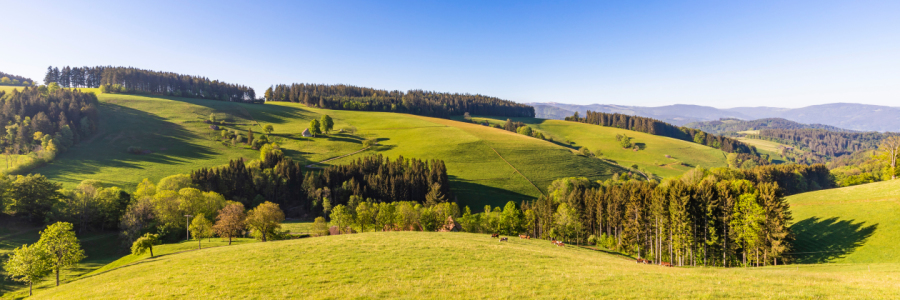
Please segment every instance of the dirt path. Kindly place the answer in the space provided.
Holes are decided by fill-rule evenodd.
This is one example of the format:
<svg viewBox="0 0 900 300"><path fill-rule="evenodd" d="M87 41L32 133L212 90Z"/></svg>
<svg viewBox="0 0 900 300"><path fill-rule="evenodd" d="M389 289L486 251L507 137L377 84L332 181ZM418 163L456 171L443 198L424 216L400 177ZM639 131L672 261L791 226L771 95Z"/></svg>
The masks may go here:
<svg viewBox="0 0 900 300"><path fill-rule="evenodd" d="M543 195L543 191L539 188L528 178L524 175L516 168L504 158L500 154L497 150L492 147L490 148L505 162L512 168L514 169L514 171L524 178L527 181L534 187Z"/></svg>
<svg viewBox="0 0 900 300"><path fill-rule="evenodd" d="M347 157L352 155L357 154L371 148L371 146L370 146L354 152L340 156L336 157L330 158L329 159L307 165L306 168L316 168L315 165L320 164L339 159Z"/></svg>

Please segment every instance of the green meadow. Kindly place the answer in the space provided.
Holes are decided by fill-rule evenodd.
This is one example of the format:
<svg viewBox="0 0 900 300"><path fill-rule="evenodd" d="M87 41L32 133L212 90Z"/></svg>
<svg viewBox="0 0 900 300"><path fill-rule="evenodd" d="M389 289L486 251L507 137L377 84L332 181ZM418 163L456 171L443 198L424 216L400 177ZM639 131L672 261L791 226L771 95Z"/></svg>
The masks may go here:
<svg viewBox="0 0 900 300"><path fill-rule="evenodd" d="M251 127L257 137L262 134L262 126L270 124L276 129L269 139L278 141L286 155L307 165L363 150L364 139L378 139L379 145L361 153L332 161L327 164L342 164L363 155L382 154L392 158L442 159L446 162L454 193L460 204L479 210L485 205L501 206L507 202L533 199L542 194L553 179L571 176L583 176L600 181L625 170L600 160L576 155L567 147L501 130L458 121L404 114L316 109L293 103L270 103L258 105L195 99L113 94L102 94L95 90L100 100L101 121L99 133L57 157L55 161L32 171L71 187L86 179L94 179L131 190L144 178L156 181L164 177L205 167L221 166L236 158L258 159L258 152L240 144L236 145L215 140L216 134L204 121L212 114L228 123L223 128L240 131L245 137ZM311 120L329 114L335 121L335 130L355 128L353 135L348 130L315 138L305 138L300 135ZM150 154L132 154L126 151L130 147L139 147Z"/></svg>
<svg viewBox="0 0 900 300"><path fill-rule="evenodd" d="M603 158L614 162L627 168L636 165L642 170L647 171L662 178L680 175L689 170L700 166L705 168L722 167L726 166L725 153L717 149L690 142L623 129L568 121L531 118L513 118L512 121L520 121L550 137L556 143L569 148L576 149L582 147L586 147L592 151L600 150ZM623 149L616 140L616 134L627 135L642 150ZM482 116L477 116L473 118L477 123L487 119L492 124L504 124L506 119L501 119Z"/></svg>
<svg viewBox="0 0 900 300"><path fill-rule="evenodd" d="M848 187L805 193L787 197L793 213L794 222L792 230L796 236L794 251L799 263L900 263L900 186L900 180L892 180Z"/></svg>
<svg viewBox="0 0 900 300"><path fill-rule="evenodd" d="M509 242L500 242L483 234L416 232L379 232L261 243L243 244L161 255L136 261L122 267L102 270L57 288L43 289L36 292L34 299L157 299L180 298L220 299L373 298L433 299L562 298L678 298L687 299L710 298L854 298L887 299L900 294L898 264L846 265L793 265L759 268L669 268L652 265L635 264L631 258L580 247L557 247L546 241L511 238Z"/></svg>

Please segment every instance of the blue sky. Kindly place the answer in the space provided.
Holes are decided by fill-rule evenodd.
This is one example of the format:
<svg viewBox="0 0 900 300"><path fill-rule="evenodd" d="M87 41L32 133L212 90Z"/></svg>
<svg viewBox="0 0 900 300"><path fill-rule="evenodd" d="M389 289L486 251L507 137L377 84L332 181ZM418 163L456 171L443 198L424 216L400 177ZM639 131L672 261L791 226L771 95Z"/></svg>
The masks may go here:
<svg viewBox="0 0 900 300"><path fill-rule="evenodd" d="M202 76L252 86L260 93L271 84L299 82L348 84L394 90L417 89L484 94L521 102L594 103L651 106L681 103L720 107L755 106L797 107L834 102L848 102L900 106L900 2L758 1L565 1L518 2L508 1L241 1L83 1L3 1L5 22L0 47L0 71L41 80L48 65L120 65Z"/></svg>

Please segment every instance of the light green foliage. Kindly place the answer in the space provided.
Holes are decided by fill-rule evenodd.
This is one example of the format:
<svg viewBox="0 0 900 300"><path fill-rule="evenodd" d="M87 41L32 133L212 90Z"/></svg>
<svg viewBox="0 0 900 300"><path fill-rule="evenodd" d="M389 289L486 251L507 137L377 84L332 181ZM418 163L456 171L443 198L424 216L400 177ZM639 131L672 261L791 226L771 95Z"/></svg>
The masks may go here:
<svg viewBox="0 0 900 300"><path fill-rule="evenodd" d="M178 191L184 188L194 187L191 179L189 175L183 174L177 174L175 175L171 175L161 179L157 185L157 192L165 190L172 191Z"/></svg>
<svg viewBox="0 0 900 300"><path fill-rule="evenodd" d="M29 296L32 295L32 290L33 284L50 274L53 270L50 257L46 251L36 245L24 245L14 250L4 265L4 269L10 277L14 280L29 284Z"/></svg>
<svg viewBox="0 0 900 300"><path fill-rule="evenodd" d="M581 147L579 150L579 154L583 156L589 157L593 156L592 152L586 147Z"/></svg>
<svg viewBox="0 0 900 300"><path fill-rule="evenodd" d="M75 235L72 224L65 222L58 222L48 226L45 230L41 231L41 237L37 244L37 246L47 253L50 258L50 264L56 275L56 284L59 285L59 277L60 271L73 266L86 257L78 240Z"/></svg>
<svg viewBox="0 0 900 300"><path fill-rule="evenodd" d="M329 232L327 222L326 222L324 217L316 217L314 221L312 232L314 235L318 236L322 236L329 235Z"/></svg>
<svg viewBox="0 0 900 300"><path fill-rule="evenodd" d="M151 257L153 257L153 245L159 244L159 235L157 234L147 233L139 238L132 244L131 249L131 255L140 255L148 251L149 251Z"/></svg>
<svg viewBox="0 0 900 300"><path fill-rule="evenodd" d="M580 223L578 211L574 208L565 203L560 204L554 217L555 223L554 229L557 234L555 238L563 240L568 240L574 237L581 223Z"/></svg>
<svg viewBox="0 0 900 300"><path fill-rule="evenodd" d="M330 218L332 223L339 228L342 233L348 233L349 226L353 224L355 217L352 210L348 207L344 205L338 205L333 207L331 211Z"/></svg>
<svg viewBox="0 0 900 300"><path fill-rule="evenodd" d="M523 126L516 129L517 133L528 136L532 136L533 132L531 127L527 126Z"/></svg>
<svg viewBox="0 0 900 300"><path fill-rule="evenodd" d="M276 231L284 220L284 213L277 204L266 201L250 211L247 215L246 223L249 228L255 231L256 237L262 241L265 242L271 239L277 235Z"/></svg>
<svg viewBox="0 0 900 300"><path fill-rule="evenodd" d="M395 217L395 206L390 203L385 203L383 202L378 204L378 208L376 217L375 222L376 230L385 230L386 227L394 223Z"/></svg>
<svg viewBox="0 0 900 300"><path fill-rule="evenodd" d="M321 119L321 127L320 129L326 133L328 133L332 130L334 126L334 122L332 118L328 115L323 115Z"/></svg>
<svg viewBox="0 0 900 300"><path fill-rule="evenodd" d="M273 125L269 124L266 124L263 129L266 134L271 134L274 130L274 129Z"/></svg>
<svg viewBox="0 0 900 300"><path fill-rule="evenodd" d="M505 206L500 216L500 228L499 233L507 235L516 235L523 231L522 226L523 216L520 210L516 207L516 203L510 200Z"/></svg>
<svg viewBox="0 0 900 300"><path fill-rule="evenodd" d="M283 153L278 144L270 143L266 144L264 144L260 149L260 161L265 161L265 158L266 154L270 153L281 154Z"/></svg>
<svg viewBox="0 0 900 300"><path fill-rule="evenodd" d="M314 119L310 121L309 130L310 132L314 137L322 134L321 125L319 121L320 120Z"/></svg>
<svg viewBox="0 0 900 300"><path fill-rule="evenodd" d="M360 227L360 232L365 232L369 228L375 223L375 217L377 213L377 208L374 203L366 202L362 202L356 206L355 210L356 214L356 218L355 222L359 229Z"/></svg>
<svg viewBox="0 0 900 300"><path fill-rule="evenodd" d="M764 219L764 212L757 202L757 197L753 194L742 194L735 205L730 225L731 230L734 234L734 239L745 249L744 256L749 249L754 249L759 238L761 224Z"/></svg>
<svg viewBox="0 0 900 300"><path fill-rule="evenodd" d="M628 137L627 135L623 135L619 143L622 148L631 148L633 145L631 141L632 138Z"/></svg>
<svg viewBox="0 0 900 300"><path fill-rule="evenodd" d="M209 116L208 120L213 123L216 123L217 121L216 115L215 113L211 113Z"/></svg>
<svg viewBox="0 0 900 300"><path fill-rule="evenodd" d="M192 235L198 242L198 249L202 248L201 243L203 238L211 237L213 235L212 224L203 214L197 214L193 219L189 229Z"/></svg>

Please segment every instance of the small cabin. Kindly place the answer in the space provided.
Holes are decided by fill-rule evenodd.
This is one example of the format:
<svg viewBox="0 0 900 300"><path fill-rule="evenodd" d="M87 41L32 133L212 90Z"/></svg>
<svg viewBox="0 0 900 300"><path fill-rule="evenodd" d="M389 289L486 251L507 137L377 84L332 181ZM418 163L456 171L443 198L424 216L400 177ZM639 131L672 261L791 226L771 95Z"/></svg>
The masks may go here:
<svg viewBox="0 0 900 300"><path fill-rule="evenodd" d="M312 135L309 130L309 128L305 129L302 133L302 136L305 137L312 137Z"/></svg>

